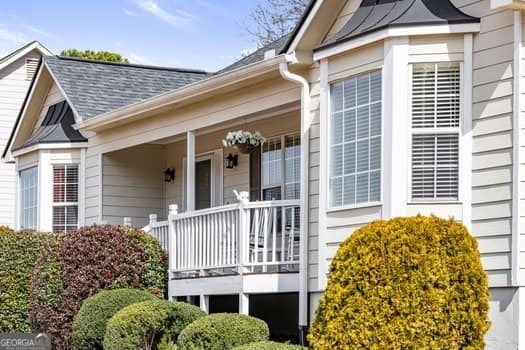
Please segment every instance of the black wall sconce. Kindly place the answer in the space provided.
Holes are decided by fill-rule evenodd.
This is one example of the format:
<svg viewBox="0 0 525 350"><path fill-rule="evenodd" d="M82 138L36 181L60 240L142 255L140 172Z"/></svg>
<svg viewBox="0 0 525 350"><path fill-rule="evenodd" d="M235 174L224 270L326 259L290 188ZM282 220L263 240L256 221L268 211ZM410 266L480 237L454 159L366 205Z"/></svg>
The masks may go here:
<svg viewBox="0 0 525 350"><path fill-rule="evenodd" d="M233 156L231 152L226 158L226 168L228 169L232 169L238 166L238 155L236 154L234 155Z"/></svg>
<svg viewBox="0 0 525 350"><path fill-rule="evenodd" d="M175 178L175 169L167 168L164 172L164 181L167 182L174 182Z"/></svg>

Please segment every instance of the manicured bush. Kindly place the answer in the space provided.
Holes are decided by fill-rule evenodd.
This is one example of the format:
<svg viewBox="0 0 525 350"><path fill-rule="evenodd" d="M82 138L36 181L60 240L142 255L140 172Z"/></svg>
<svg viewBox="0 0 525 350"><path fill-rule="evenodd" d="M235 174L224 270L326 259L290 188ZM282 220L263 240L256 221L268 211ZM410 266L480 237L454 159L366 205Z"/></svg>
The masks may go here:
<svg viewBox="0 0 525 350"><path fill-rule="evenodd" d="M104 337L107 323L111 317L124 307L139 302L157 299L154 295L146 291L134 289L117 289L113 290L104 290L84 300L80 309L74 319L72 327L72 346L74 350L102 350Z"/></svg>
<svg viewBox="0 0 525 350"><path fill-rule="evenodd" d="M223 314L214 314L198 319L186 327L180 334L177 343L178 350L208 349L206 350L228 350L240 345L254 342L267 340L269 336L269 332L268 325L262 320L250 316L235 314L221 313Z"/></svg>
<svg viewBox="0 0 525 350"><path fill-rule="evenodd" d="M16 232L4 226L0 226L0 333L23 333L31 331L29 320L29 286L31 277L33 270L41 251L47 242L54 237L53 235L31 231L24 231Z"/></svg>
<svg viewBox="0 0 525 350"><path fill-rule="evenodd" d="M303 346L284 343L280 343L271 341L263 341L259 342L255 342L243 345L237 346L231 350L307 350L307 348Z"/></svg>
<svg viewBox="0 0 525 350"><path fill-rule="evenodd" d="M356 231L340 247L332 261L327 288L320 302L308 339L313 349L371 348L378 349L484 349L483 336L490 326L487 318L488 304L488 293L487 276L482 267L476 241L468 232L464 226L452 220L418 216L374 222Z"/></svg>
<svg viewBox="0 0 525 350"><path fill-rule="evenodd" d="M165 342L168 344L170 339L177 339L181 330L194 321L205 316L205 313L197 307L192 305L180 302L172 302L164 300L151 300L130 305L120 310L111 318L107 324L104 340L104 349L134 350L135 349L155 349L160 340L164 337Z"/></svg>
<svg viewBox="0 0 525 350"><path fill-rule="evenodd" d="M103 226L95 225L59 235L56 241L46 246L39 258L31 280L30 295L30 320L33 331L51 333L56 350L71 349L71 334L73 318L80 308L82 301L102 289L130 288L145 289L160 297L167 281L166 264L166 257L158 242L147 234L133 227L107 225Z"/></svg>

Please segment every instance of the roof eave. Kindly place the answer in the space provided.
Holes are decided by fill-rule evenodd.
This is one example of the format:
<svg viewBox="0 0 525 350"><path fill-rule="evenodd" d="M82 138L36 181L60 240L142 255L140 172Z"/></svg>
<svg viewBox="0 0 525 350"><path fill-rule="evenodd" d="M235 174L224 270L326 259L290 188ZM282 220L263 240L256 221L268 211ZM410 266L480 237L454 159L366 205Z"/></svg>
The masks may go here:
<svg viewBox="0 0 525 350"><path fill-rule="evenodd" d="M258 62L195 82L180 88L109 112L101 114L95 117L73 125L75 129L83 131L89 131L96 132L110 128L116 123L120 123L128 119L140 119L141 115L165 108L182 101L188 102L201 96L229 86L235 85L240 83L279 69L279 64L287 61L285 55L279 55L272 58Z"/></svg>
<svg viewBox="0 0 525 350"><path fill-rule="evenodd" d="M406 26L388 26L378 30L361 35L345 39L332 43L318 47L314 51L314 59L315 61L327 58L351 50L377 42L391 37L414 36L433 35L471 33L476 33L480 31L480 22L462 22L447 24L421 24Z"/></svg>
<svg viewBox="0 0 525 350"><path fill-rule="evenodd" d="M37 41L34 41L27 45L21 49L14 55L10 57L9 57L4 61L0 63L0 70L1 70L10 65L33 50L37 49L40 53L42 55L52 55L52 53L44 46Z"/></svg>
<svg viewBox="0 0 525 350"><path fill-rule="evenodd" d="M503 8L514 9L521 9L521 10L525 9L525 0L492 0L490 1L491 9Z"/></svg>

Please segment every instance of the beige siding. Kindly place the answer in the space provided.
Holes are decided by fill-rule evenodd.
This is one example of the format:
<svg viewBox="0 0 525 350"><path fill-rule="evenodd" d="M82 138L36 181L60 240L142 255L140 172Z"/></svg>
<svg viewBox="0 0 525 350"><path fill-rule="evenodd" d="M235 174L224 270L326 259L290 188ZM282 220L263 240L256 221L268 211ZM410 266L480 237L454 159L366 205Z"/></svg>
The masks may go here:
<svg viewBox="0 0 525 350"><path fill-rule="evenodd" d="M164 194L163 169L164 159L161 145L144 145L104 155L103 174L103 219L112 224L121 224L124 217L132 217L132 224L142 227L148 223L148 217L151 212L162 216L164 209Z"/></svg>
<svg viewBox="0 0 525 350"><path fill-rule="evenodd" d="M99 207L100 175L99 177L100 171L99 162L100 156L97 154L92 154L86 157L85 184L85 221L87 225L99 222Z"/></svg>
<svg viewBox="0 0 525 350"><path fill-rule="evenodd" d="M353 0L349 0L344 6L337 16L334 23L328 32L326 39L330 38L342 29L345 24L357 9L361 1Z"/></svg>
<svg viewBox="0 0 525 350"><path fill-rule="evenodd" d="M520 251L519 256L520 268L520 272L522 280L525 279L525 210L524 212L525 204L525 126L525 107L524 103L525 99L525 58L523 54L523 47L525 47L525 14L522 13L522 26L521 30L522 42L521 44L522 48L520 67L521 74L520 81L521 92L520 103L520 128L521 126L520 135L520 177L520 189L521 193L518 194L520 199L520 220L519 224L520 230L520 236L519 243Z"/></svg>
<svg viewBox="0 0 525 350"><path fill-rule="evenodd" d="M30 82L27 78L26 71L26 58L33 58L37 59L40 57L36 51L33 51L13 63L0 71L0 149L3 151L8 140L29 86ZM14 164L7 164L0 161L0 191L2 195L0 198L0 225L6 225L14 227L15 219L15 168Z"/></svg>
<svg viewBox="0 0 525 350"><path fill-rule="evenodd" d="M64 100L65 99L59 89L57 84L54 81L50 88L47 96L41 109L36 123L33 130L34 133L36 131L42 122L46 115L49 107Z"/></svg>

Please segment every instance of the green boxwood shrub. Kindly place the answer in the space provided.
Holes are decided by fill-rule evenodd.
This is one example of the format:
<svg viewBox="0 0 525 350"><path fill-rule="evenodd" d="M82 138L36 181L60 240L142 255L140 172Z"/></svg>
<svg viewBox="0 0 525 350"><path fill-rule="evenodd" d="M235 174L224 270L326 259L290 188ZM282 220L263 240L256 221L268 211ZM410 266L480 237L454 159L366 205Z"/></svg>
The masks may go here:
<svg viewBox="0 0 525 350"><path fill-rule="evenodd" d="M16 232L4 226L0 226L0 333L23 333L31 331L29 320L29 289L30 281L33 270L41 251L48 241L53 238L53 234L42 233L31 231L24 231Z"/></svg>
<svg viewBox="0 0 525 350"><path fill-rule="evenodd" d="M348 348L365 349L484 349L483 337L489 326L488 315L488 290L487 277L481 263L476 241L460 223L435 217L418 217L374 222L356 231L340 246L331 265L327 288L321 300L308 338L312 349L344 349Z"/></svg>
<svg viewBox="0 0 525 350"><path fill-rule="evenodd" d="M307 348L302 346L284 343L280 343L271 341L263 341L259 342L255 342L243 345L237 346L231 350L307 350Z"/></svg>
<svg viewBox="0 0 525 350"><path fill-rule="evenodd" d="M222 313L205 316L195 321L189 325L180 333L177 343L177 349L182 350L204 349L211 350L229 350L236 346L254 342L268 340L269 332L268 325L262 320L249 316L236 314Z"/></svg>
<svg viewBox="0 0 525 350"><path fill-rule="evenodd" d="M102 289L128 288L145 289L161 297L167 281L166 258L165 254L157 241L147 234L133 227L104 225L100 226L95 225L59 235L55 241L45 247L39 258L31 280L30 295L30 320L33 331L51 333L56 350L71 350L72 322L81 305L82 301Z"/></svg>
<svg viewBox="0 0 525 350"><path fill-rule="evenodd" d="M72 346L74 350L102 350L104 337L107 323L111 317L124 307L139 302L157 299L154 295L146 291L134 289L116 289L114 290L104 290L88 298L83 302L81 307L74 319L72 327Z"/></svg>
<svg viewBox="0 0 525 350"><path fill-rule="evenodd" d="M137 349L154 349L159 342L163 337L166 343L177 338L182 330L194 321L205 316L205 313L197 307L192 305L180 302L172 302L164 300L151 300L130 305L120 310L111 318L107 324L104 340L104 349L134 350Z"/></svg>

